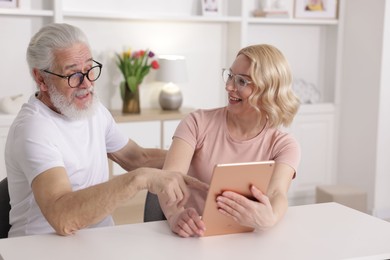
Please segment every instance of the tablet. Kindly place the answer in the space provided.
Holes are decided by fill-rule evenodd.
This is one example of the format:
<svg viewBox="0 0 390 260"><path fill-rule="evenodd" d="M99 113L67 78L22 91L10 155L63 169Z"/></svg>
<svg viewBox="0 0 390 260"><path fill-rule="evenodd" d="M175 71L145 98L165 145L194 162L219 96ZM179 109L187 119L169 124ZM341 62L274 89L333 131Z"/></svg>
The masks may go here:
<svg viewBox="0 0 390 260"><path fill-rule="evenodd" d="M240 225L231 218L226 216L219 212L216 202L216 198L224 191L233 191L241 194L249 198L253 197L250 191L250 186L254 185L264 193L266 193L274 168L274 161L264 161L260 162L253 162L229 164L217 164L214 168L209 190L208 192L202 217L206 227L206 231L204 232L204 236L210 236L236 233L249 232L253 231L254 228L243 226Z"/></svg>

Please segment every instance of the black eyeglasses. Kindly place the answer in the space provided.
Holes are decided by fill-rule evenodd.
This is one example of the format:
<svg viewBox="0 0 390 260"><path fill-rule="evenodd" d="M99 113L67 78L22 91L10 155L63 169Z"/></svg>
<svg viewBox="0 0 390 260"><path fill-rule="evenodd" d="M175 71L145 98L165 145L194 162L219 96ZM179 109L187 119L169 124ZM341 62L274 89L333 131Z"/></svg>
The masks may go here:
<svg viewBox="0 0 390 260"><path fill-rule="evenodd" d="M252 83L252 81L246 79L245 77L240 75L234 74L229 70L231 69L222 69L222 77L225 84L234 79L234 84L236 88L237 86L238 91L242 91L248 84Z"/></svg>
<svg viewBox="0 0 390 260"><path fill-rule="evenodd" d="M60 77L64 79L68 79L68 83L69 87L73 88L77 88L82 84L85 77L87 77L88 80L92 82L96 81L99 77L101 73L102 64L94 60L92 61L99 65L97 65L90 68L86 73L78 72L72 74L67 76L61 75L51 72L47 70L43 70L44 72Z"/></svg>

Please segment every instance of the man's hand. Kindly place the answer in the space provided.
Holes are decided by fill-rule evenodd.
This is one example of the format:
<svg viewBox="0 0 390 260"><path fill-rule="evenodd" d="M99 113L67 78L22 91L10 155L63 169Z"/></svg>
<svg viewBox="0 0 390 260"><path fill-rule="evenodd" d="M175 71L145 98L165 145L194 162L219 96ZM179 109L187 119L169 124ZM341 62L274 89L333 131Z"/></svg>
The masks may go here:
<svg viewBox="0 0 390 260"><path fill-rule="evenodd" d="M178 208L179 207L184 206L190 196L189 187L201 190L207 191L209 186L208 184L202 182L195 178L177 172L165 171L161 172L155 173L151 176L149 176L147 186L148 190L152 193L163 196L167 198L167 205L172 205L176 204Z"/></svg>

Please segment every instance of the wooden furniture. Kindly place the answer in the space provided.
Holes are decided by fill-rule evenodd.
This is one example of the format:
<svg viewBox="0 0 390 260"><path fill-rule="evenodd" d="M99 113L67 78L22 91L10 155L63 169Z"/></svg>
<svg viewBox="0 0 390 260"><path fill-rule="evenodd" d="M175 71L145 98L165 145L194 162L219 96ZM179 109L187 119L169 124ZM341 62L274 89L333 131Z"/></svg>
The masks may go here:
<svg viewBox="0 0 390 260"><path fill-rule="evenodd" d="M336 203L325 203L290 207L285 216L278 225L267 231L197 238L180 238L171 231L165 221L161 221L101 228L81 230L74 235L65 237L52 234L0 239L0 253L5 260L28 259L52 260L87 259L101 260L112 259L186 259L190 260L211 259L271 259L275 260L296 259L314 259L318 260L341 259L390 259L390 223Z"/></svg>

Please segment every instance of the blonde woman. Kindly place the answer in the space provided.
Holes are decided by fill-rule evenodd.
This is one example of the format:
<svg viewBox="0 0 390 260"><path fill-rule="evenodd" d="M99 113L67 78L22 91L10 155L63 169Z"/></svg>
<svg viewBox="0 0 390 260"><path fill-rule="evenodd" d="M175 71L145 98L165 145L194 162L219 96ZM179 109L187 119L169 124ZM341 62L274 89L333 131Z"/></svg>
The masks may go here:
<svg viewBox="0 0 390 260"><path fill-rule="evenodd" d="M227 106L208 110L197 110L185 118L178 127L174 135L173 142L167 156L163 169L180 172L195 177L204 182L210 183L213 168L215 164L271 160L276 162L274 173L269 186L267 194L263 194L260 190L253 186L251 191L256 201L251 200L239 194L227 190L217 197L217 203L221 213L231 217L240 224L253 227L259 230L265 230L275 225L284 215L288 206L287 193L291 182L295 175L300 159L300 151L299 144L290 134L281 132L277 127L290 125L299 107L299 100L291 90L292 76L288 63L282 53L273 46L263 44L250 46L239 51L231 67L222 71L228 102ZM171 229L181 237L202 236L206 228L200 217L203 210L206 193L193 190L188 203L183 207L167 206L166 198L159 196L160 203Z"/></svg>

